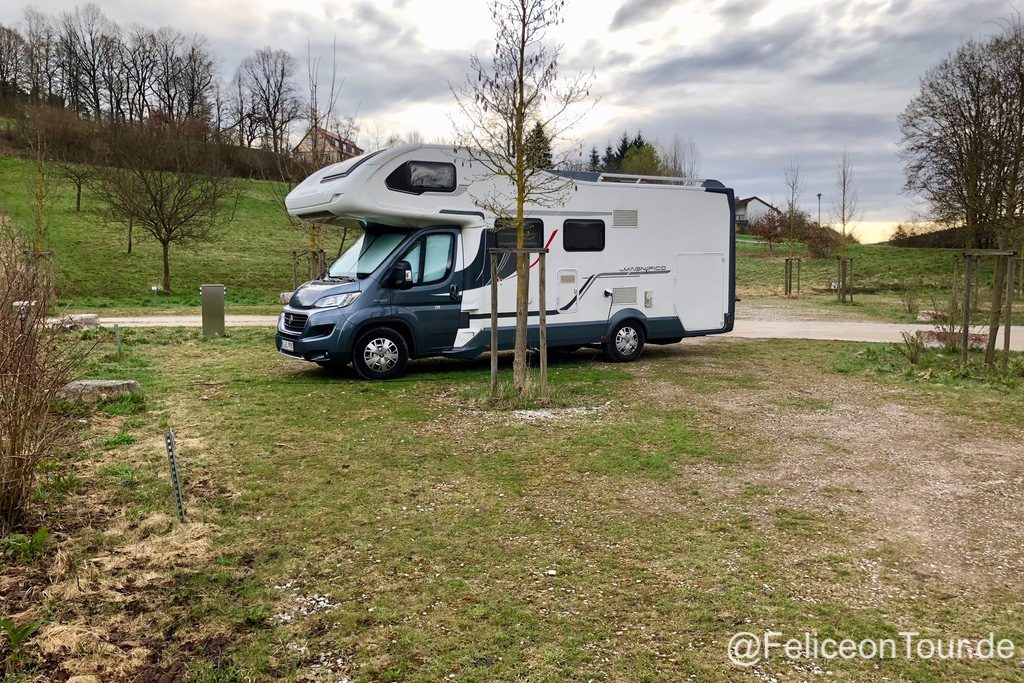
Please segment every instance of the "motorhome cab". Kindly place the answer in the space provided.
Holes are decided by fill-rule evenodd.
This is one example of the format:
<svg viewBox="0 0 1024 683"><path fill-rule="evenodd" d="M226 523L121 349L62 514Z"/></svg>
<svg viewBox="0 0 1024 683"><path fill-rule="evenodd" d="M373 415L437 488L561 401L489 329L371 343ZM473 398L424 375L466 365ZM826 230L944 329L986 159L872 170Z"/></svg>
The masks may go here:
<svg viewBox="0 0 1024 683"><path fill-rule="evenodd" d="M473 198L512 195L508 182L490 175L465 149L415 144L371 153L322 169L297 186L285 200L291 216L319 222L356 218L365 232L319 279L298 287L279 319L275 345L283 354L324 365L351 364L363 378L386 379L400 376L410 358L437 356L471 358L491 349L489 248L514 246L514 232L480 210ZM728 332L733 328L735 265L733 191L716 181L551 171L564 184L564 203L557 207L526 206L527 245L548 248L546 301L538 301L537 260L530 265L530 344L538 344L537 315L542 304L546 309L549 347L600 345L611 360L621 362L636 360L645 345L675 343L686 337ZM498 349L511 349L514 343L516 272L513 257L502 259L498 271Z"/></svg>

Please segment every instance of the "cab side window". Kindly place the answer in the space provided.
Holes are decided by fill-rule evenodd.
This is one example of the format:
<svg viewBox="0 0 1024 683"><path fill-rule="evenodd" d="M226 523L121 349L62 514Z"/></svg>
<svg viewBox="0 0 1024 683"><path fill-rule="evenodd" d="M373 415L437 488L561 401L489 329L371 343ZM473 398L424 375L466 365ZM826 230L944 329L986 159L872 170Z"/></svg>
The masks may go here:
<svg viewBox="0 0 1024 683"><path fill-rule="evenodd" d="M433 284L440 282L448 278L452 271L454 263L454 236L446 233L428 235L417 240L405 253L401 259L409 262L412 268L414 286Z"/></svg>

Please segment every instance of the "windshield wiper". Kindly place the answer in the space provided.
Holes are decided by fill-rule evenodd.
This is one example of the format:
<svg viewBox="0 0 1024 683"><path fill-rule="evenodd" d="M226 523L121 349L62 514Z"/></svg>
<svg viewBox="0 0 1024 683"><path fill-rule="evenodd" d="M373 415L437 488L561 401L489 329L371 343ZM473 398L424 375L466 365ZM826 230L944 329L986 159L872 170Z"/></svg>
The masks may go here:
<svg viewBox="0 0 1024 683"><path fill-rule="evenodd" d="M320 279L323 281L339 281L343 282L348 281L355 281L355 278L345 275L332 275L326 272Z"/></svg>

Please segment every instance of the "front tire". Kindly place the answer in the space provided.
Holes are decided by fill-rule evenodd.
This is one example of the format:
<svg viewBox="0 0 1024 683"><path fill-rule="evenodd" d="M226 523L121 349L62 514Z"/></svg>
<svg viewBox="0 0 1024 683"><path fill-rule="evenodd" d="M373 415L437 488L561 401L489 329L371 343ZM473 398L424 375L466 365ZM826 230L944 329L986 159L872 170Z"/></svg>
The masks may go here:
<svg viewBox="0 0 1024 683"><path fill-rule="evenodd" d="M602 346L605 356L613 362L631 362L640 356L643 350L645 339L643 328L634 320L625 320L614 327L608 339Z"/></svg>
<svg viewBox="0 0 1024 683"><path fill-rule="evenodd" d="M397 378L404 373L409 359L408 345L402 335L390 328L374 328L361 335L353 348L353 367L362 378L372 380L385 380Z"/></svg>

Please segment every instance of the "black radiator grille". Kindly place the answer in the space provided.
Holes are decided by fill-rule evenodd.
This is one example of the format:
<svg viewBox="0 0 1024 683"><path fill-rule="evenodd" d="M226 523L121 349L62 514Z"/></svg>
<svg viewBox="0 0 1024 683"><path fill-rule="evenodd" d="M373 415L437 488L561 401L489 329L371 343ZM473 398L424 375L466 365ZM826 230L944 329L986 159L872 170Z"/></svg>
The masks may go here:
<svg viewBox="0 0 1024 683"><path fill-rule="evenodd" d="M287 312L284 315L284 330L297 334L301 334L305 327L308 317L306 314Z"/></svg>

